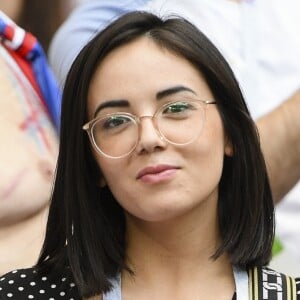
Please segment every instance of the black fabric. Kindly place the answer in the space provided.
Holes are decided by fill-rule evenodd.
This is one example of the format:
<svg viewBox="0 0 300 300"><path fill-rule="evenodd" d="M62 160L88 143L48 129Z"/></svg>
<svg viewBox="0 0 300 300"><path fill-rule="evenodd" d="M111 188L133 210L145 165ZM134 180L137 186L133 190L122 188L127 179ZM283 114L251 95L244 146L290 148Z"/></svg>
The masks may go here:
<svg viewBox="0 0 300 300"><path fill-rule="evenodd" d="M23 269L10 272L0 278L0 299L3 300L9 299L18 300L32 299L45 300L54 300L58 299L65 300L80 300L78 290L74 282L73 282L71 274L66 270L64 274L54 279L52 279L46 276L39 276L33 268Z"/></svg>
<svg viewBox="0 0 300 300"><path fill-rule="evenodd" d="M300 300L300 283L299 278L294 280L294 279L284 274L277 272L274 270L267 267L255 267L248 270L249 284L252 291L254 300L266 299L271 300Z"/></svg>

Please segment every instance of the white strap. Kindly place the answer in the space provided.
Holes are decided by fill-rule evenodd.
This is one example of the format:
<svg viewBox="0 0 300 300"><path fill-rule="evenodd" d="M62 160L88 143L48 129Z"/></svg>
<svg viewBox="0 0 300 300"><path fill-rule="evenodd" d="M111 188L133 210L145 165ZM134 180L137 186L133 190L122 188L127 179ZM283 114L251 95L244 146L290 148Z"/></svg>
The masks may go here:
<svg viewBox="0 0 300 300"><path fill-rule="evenodd" d="M249 295L248 286L248 275L246 271L233 267L234 276L235 282L236 292L236 296L237 300L248 300Z"/></svg>
<svg viewBox="0 0 300 300"><path fill-rule="evenodd" d="M240 269L234 268L233 269L235 282L236 290L237 300L248 300L248 275L246 271ZM111 291L103 295L103 300L121 300L121 276L117 276L119 277L113 280L112 281L113 287Z"/></svg>
<svg viewBox="0 0 300 300"><path fill-rule="evenodd" d="M119 275L118 274L117 278L111 280L111 282L113 286L110 292L103 294L103 300L121 300L121 276Z"/></svg>

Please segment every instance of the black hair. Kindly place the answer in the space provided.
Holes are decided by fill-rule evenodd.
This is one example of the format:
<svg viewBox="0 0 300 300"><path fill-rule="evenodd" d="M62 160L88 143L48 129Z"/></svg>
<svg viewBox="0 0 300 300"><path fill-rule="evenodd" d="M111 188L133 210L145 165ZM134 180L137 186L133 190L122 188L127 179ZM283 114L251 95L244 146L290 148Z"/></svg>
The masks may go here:
<svg viewBox="0 0 300 300"><path fill-rule="evenodd" d="M111 51L140 37L146 36L162 47L188 60L203 76L212 92L222 119L225 132L233 147L233 157L224 157L223 172L219 186L218 214L222 241L212 258L214 259L227 252L233 266L246 267L266 265L270 260L274 231L274 207L264 159L260 147L259 139L255 124L250 116L238 84L231 69L221 54L205 35L185 19L173 16L164 19L150 13L142 12L131 12L117 19L90 41L81 52L74 62L66 80L63 97L60 143L57 171L50 209L45 241L38 265L40 269L49 272L59 272L67 265L71 270L82 296L89 296L108 291L111 287L109 279L116 276L121 270L128 269L125 263L125 222L123 210L114 198L108 188L100 188L97 183L101 173L92 153L87 134L82 130L82 126L87 120L87 96L91 80L99 64Z"/></svg>

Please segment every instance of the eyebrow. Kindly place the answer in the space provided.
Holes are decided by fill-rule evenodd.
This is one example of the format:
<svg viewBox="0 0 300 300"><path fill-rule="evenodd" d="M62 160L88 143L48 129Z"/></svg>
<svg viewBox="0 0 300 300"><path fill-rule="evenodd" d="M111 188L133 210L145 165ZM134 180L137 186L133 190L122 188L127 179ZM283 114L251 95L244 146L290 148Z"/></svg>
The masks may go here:
<svg viewBox="0 0 300 300"><path fill-rule="evenodd" d="M115 99L113 100L108 100L100 104L96 109L94 113L94 117L98 116L97 115L100 111L101 110L105 108L120 107L129 107L129 101L124 99Z"/></svg>
<svg viewBox="0 0 300 300"><path fill-rule="evenodd" d="M190 92L196 95L196 92L190 88L189 88L185 86L179 85L169 88L165 89L156 93L156 100L160 100L166 97L180 92L184 92L185 91ZM129 107L130 105L129 101L125 99L115 99L113 100L108 100L100 104L96 109L94 113L94 117L96 117L98 113L102 110L106 108L121 107Z"/></svg>
<svg viewBox="0 0 300 300"><path fill-rule="evenodd" d="M156 97L157 100L159 100L163 98L171 95L174 94L181 92L187 91L192 93L196 95L196 92L192 90L192 89L185 86L179 85L180 86L175 86L161 91L157 92Z"/></svg>

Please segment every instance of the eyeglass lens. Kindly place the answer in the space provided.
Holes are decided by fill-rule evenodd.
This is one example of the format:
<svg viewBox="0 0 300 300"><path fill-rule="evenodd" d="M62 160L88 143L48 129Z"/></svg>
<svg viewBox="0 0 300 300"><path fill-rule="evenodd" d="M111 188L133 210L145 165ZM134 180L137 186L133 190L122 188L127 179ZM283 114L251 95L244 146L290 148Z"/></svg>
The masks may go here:
<svg viewBox="0 0 300 300"><path fill-rule="evenodd" d="M200 102L181 101L179 102L175 102L162 106L153 117L153 124L159 135L160 135L171 144L180 145L184 145L191 142L200 135L204 122L204 110ZM101 118L94 123L91 132L94 142L100 150L105 154L112 157L121 157L131 152L136 146L140 137L139 126L140 119L130 114L115 113Z"/></svg>

